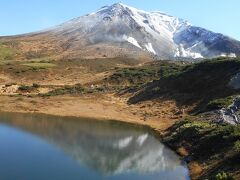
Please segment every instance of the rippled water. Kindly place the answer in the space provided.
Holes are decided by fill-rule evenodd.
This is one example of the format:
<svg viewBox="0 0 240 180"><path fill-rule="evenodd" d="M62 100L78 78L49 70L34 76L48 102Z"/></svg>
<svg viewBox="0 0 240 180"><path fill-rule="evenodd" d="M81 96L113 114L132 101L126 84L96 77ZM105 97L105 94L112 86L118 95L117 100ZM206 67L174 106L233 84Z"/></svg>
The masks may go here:
<svg viewBox="0 0 240 180"><path fill-rule="evenodd" d="M89 179L87 180L97 179L120 180L124 179L139 180L158 179L181 180L190 179L188 175L188 171L184 163L182 163L178 156L161 143L145 129L115 122L108 122L70 118L57 117L53 116L11 113L0 113L0 179L7 180L78 180Z"/></svg>

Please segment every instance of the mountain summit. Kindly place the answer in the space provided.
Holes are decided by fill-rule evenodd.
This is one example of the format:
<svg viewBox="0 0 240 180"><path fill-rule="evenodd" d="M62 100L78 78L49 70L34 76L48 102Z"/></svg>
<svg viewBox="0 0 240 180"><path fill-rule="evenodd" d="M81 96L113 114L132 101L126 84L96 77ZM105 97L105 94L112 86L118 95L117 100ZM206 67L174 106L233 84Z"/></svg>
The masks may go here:
<svg viewBox="0 0 240 180"><path fill-rule="evenodd" d="M55 39L59 46L64 48L64 52L70 50L71 52L76 51L83 57L91 55L92 56L96 56L96 49L104 53L104 56L110 57L122 55L122 54L129 55L145 54L149 53L165 59L188 58L210 58L220 56L230 56L232 57L240 55L240 42L229 37L223 35L219 33L215 33L199 27L193 26L188 22L182 19L165 14L161 12L148 12L131 7L128 6L121 3L117 3L110 6L104 6L97 11L71 20L67 22L47 30L31 34L31 36L41 36L41 38L51 37L51 39Z"/></svg>

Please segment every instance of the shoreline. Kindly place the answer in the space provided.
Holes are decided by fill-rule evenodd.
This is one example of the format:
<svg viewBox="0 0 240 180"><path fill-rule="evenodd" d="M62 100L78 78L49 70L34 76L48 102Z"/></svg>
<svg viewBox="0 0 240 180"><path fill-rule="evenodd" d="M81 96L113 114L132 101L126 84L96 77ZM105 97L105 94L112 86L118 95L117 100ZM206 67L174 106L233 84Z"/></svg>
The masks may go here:
<svg viewBox="0 0 240 180"><path fill-rule="evenodd" d="M152 131L150 132L156 137L161 140L162 144L163 136L161 133L163 133L156 128L157 127L151 126L151 125L147 123L143 123L142 121L136 122L138 121L127 120L117 119L99 118L87 116L69 116L57 114L46 113L40 112L42 113L37 112L19 111L1 111L0 109L0 115L3 113L14 113L18 114L41 115L50 116L68 118L75 118L81 120L79 119L84 119L90 121L108 122L121 123L128 125L133 126L144 128L148 131ZM176 153L180 156L181 156L177 151ZM167 144L163 144L169 147L171 149Z"/></svg>
<svg viewBox="0 0 240 180"><path fill-rule="evenodd" d="M74 112L70 116L71 112L62 111L60 111L64 109L64 107L58 108L57 112L52 106L45 107L49 110L45 111L43 110L45 109L40 109L37 111L31 111L31 109L23 108L24 107L19 108L17 105L17 108L4 109L0 108L0 113L15 113L32 114L36 114L54 116L67 117L80 118L78 119L83 118L89 120L93 120L107 122L112 122L128 124L132 126L140 126L144 128L155 136L158 140L177 154L179 155L179 156L186 164L188 168L189 172L189 177L192 179L196 179L192 176L193 172L192 171L191 164L184 161L184 157L185 159L186 155L185 151L182 151L182 152L177 149L175 149L168 144L164 142L163 143L164 138L164 134L168 128L172 126L177 120L172 120L174 121L168 120L166 123L165 120L161 120L160 122L153 119L150 119L145 121L141 115L137 114L134 115L130 113L128 108L124 110L120 110L118 106L112 104L111 109L106 110L101 114L97 113L89 113L89 111L85 111L82 115L81 112L77 112L79 113ZM111 113L111 112L114 108L118 109L117 113L116 111L113 116L105 116L106 113ZM84 100L83 99L82 104L78 104L79 108L81 105L85 106L85 108L92 104L90 104L86 103L89 102ZM104 104L97 102L93 102L99 105L100 104L104 106ZM55 101L55 97L53 97L51 101ZM59 98L63 98L62 103L65 97L56 97ZM48 98L45 102L48 101L49 103L49 99ZM12 97L6 97L9 98L14 98ZM1 101L1 96L0 98L0 103ZM123 103L123 105L127 105L125 104ZM7 103L9 102L4 102ZM96 112L96 108L95 111Z"/></svg>
<svg viewBox="0 0 240 180"><path fill-rule="evenodd" d="M148 126L162 133L174 124L179 119L171 119L170 116L164 117L156 117L156 115L148 116L146 120L145 114L150 108L152 113L155 109L144 105L128 105L124 99L118 97L102 95L96 94L98 95L84 96L55 96L48 98L37 97L17 96L0 96L0 112L7 112L30 113L35 113L52 115L64 117L74 117L91 119L102 120L112 120L142 125Z"/></svg>

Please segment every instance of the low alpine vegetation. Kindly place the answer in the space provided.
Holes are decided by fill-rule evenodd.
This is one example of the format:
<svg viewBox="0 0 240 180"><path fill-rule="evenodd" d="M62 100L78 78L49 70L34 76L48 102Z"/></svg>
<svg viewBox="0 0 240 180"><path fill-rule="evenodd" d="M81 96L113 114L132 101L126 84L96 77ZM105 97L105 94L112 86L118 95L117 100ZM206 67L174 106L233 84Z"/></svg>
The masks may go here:
<svg viewBox="0 0 240 180"><path fill-rule="evenodd" d="M218 124L213 123L204 121L188 119L186 120L177 122L170 130L170 134L166 136L164 141L174 148L177 149L183 146L189 151L189 157L194 161L200 162L205 162L205 166L209 169L206 174L203 174L201 178L213 177L211 179L218 179L221 177L228 177L227 179L231 178L235 171L237 171L240 167L240 125ZM212 164L218 164L217 167ZM225 174L220 172L226 172Z"/></svg>

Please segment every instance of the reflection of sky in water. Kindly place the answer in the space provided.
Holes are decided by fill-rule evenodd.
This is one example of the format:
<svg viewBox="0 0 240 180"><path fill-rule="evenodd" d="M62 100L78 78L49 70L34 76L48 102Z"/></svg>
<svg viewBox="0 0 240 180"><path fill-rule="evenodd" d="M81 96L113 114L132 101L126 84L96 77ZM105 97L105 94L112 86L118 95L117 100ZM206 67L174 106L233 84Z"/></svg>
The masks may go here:
<svg viewBox="0 0 240 180"><path fill-rule="evenodd" d="M86 120L78 120L75 118L64 118L41 115L33 115L13 114L3 113L0 122L5 125L0 125L0 146L6 146L5 153L10 156L15 153L15 158L29 151L29 154L25 154L25 159L28 159L32 154L36 153L34 158L28 162L34 163L40 163L38 168L46 169L44 168L52 169L52 177L56 178L56 170L58 175L62 173L61 177L69 177L69 173L76 168L77 172L73 179L79 176L89 179L121 179L125 178L130 179L156 179L156 177L162 177L159 179L187 179L188 170L181 163L178 156L163 145L153 136L145 130L140 128L135 128L121 123L105 122ZM0 162L0 168L7 169L4 165L5 161ZM44 160L53 164L44 166ZM44 158L39 161L40 156L49 157L49 159ZM21 166L21 162L15 164L15 167ZM32 149L36 143L37 151ZM0 149L0 159L2 154L4 150ZM0 179L3 172L3 170L0 170ZM61 172L59 172L61 168L65 169ZM23 146L28 147L23 150ZM32 168L26 164L30 170ZM13 128L15 128L22 130L20 131ZM10 143L14 143L13 147Z"/></svg>

